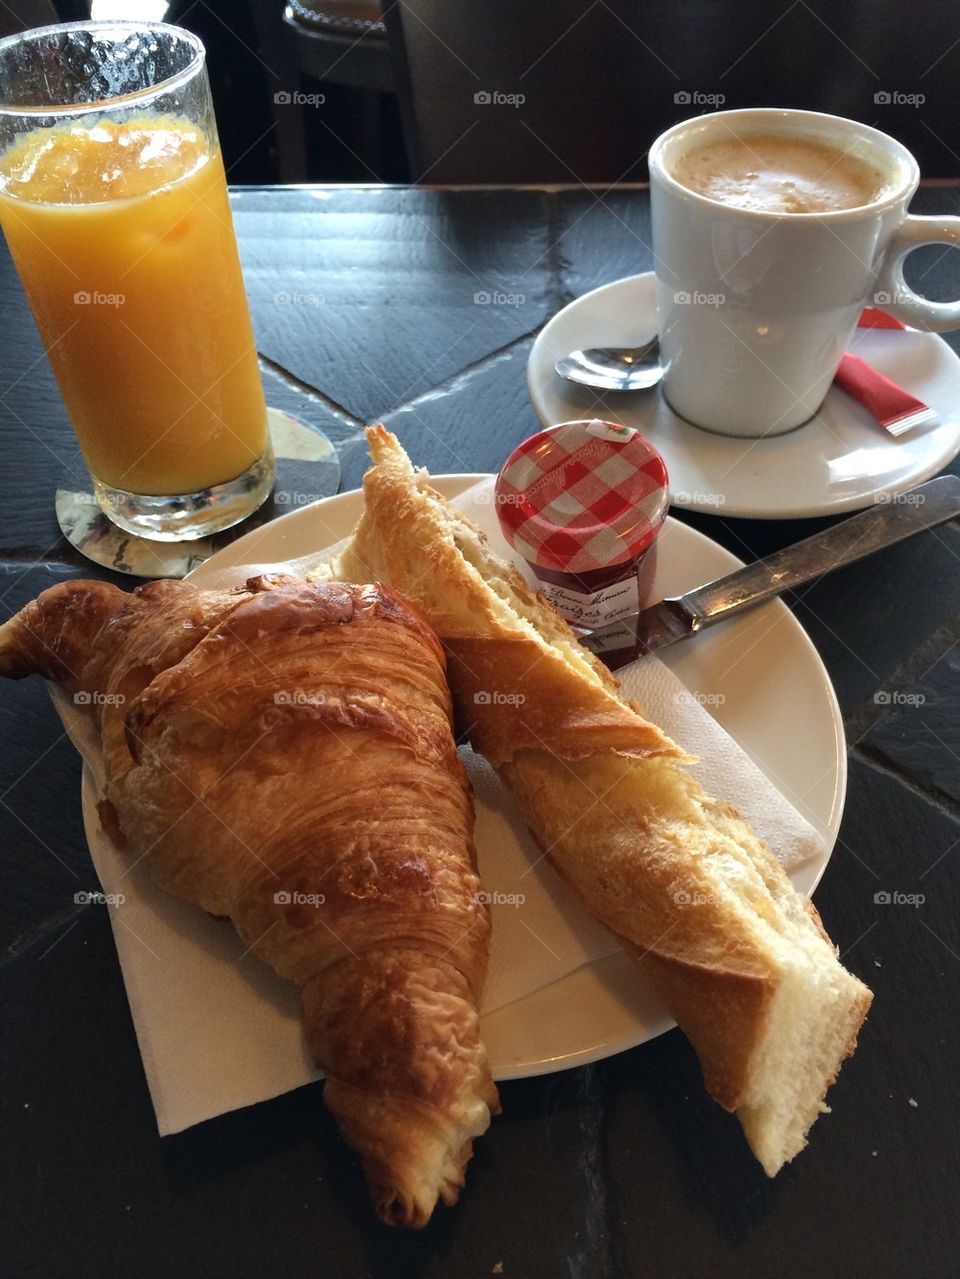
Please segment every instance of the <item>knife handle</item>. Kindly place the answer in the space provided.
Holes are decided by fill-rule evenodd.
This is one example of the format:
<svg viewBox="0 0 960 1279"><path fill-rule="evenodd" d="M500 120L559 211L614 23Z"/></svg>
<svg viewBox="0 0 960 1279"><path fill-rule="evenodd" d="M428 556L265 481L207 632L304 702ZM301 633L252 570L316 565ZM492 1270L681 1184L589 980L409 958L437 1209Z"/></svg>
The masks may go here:
<svg viewBox="0 0 960 1279"><path fill-rule="evenodd" d="M934 479L747 566L681 597L685 609L692 617L694 630L700 629L846 565L960 515L960 477L950 475Z"/></svg>

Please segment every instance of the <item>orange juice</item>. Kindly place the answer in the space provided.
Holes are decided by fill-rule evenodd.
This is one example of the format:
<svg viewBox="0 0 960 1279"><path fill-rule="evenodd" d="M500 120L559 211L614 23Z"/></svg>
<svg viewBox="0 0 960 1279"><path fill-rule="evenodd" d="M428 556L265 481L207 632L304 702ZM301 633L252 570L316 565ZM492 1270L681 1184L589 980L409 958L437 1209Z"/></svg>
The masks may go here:
<svg viewBox="0 0 960 1279"><path fill-rule="evenodd" d="M153 114L118 122L70 123L31 131L0 155L0 220L85 457L93 474L106 486L149 496L192 493L242 475L268 448L265 405L218 145L187 119Z"/></svg>

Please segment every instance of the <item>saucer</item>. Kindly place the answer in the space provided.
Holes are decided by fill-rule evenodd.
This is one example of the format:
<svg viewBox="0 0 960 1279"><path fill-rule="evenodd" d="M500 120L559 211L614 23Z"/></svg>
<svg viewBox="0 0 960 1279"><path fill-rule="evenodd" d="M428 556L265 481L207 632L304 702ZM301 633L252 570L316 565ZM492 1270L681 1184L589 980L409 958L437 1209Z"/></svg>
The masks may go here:
<svg viewBox="0 0 960 1279"><path fill-rule="evenodd" d="M673 506L734 517L787 519L831 515L856 510L902 492L939 473L960 451L960 360L940 336L916 330L857 329L849 349L936 410L937 417L897 438L888 435L863 407L834 385L814 419L790 433L769 439L748 439L717 435L689 424L670 409L659 388L633 392L599 392L564 381L554 370L555 360L575 349L639 345L657 331L657 309L653 272L616 281L581 296L555 315L536 338L528 364L528 389L535 410L545 426L592 415L637 428L658 448L667 463Z"/></svg>

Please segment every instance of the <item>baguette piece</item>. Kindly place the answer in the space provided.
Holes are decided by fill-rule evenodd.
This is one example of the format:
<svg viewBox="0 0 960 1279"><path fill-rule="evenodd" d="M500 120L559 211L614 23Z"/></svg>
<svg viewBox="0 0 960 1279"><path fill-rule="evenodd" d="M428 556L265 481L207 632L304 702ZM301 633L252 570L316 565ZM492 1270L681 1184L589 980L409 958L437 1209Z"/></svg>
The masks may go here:
<svg viewBox="0 0 960 1279"><path fill-rule="evenodd" d="M395 438L379 426L367 431L374 463L364 480L365 514L339 559L322 571L349 580L383 579L418 603L448 650L448 674L461 727L514 794L541 848L593 915L615 934L666 1003L697 1051L707 1088L720 1104L738 1114L753 1152L771 1177L801 1150L843 1060L852 1052L872 998L868 988L843 968L812 904L795 891L780 864L739 813L709 796L681 765L689 759L619 694L616 681L542 598L531 593L516 571L491 551L483 534L430 487L427 473L415 470Z"/></svg>

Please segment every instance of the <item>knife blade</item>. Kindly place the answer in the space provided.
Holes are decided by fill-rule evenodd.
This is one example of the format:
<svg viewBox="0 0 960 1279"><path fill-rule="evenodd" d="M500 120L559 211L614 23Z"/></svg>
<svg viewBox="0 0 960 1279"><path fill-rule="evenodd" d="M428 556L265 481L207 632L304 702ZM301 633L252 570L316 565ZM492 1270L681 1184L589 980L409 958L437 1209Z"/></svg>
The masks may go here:
<svg viewBox="0 0 960 1279"><path fill-rule="evenodd" d="M960 515L960 476L943 476L920 485L814 535L680 596L667 598L650 607L579 637L580 642L614 671L646 652L653 652L683 640L778 595Z"/></svg>

